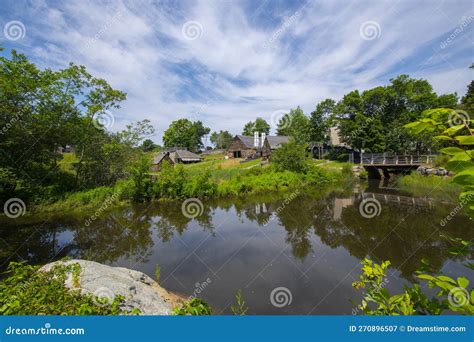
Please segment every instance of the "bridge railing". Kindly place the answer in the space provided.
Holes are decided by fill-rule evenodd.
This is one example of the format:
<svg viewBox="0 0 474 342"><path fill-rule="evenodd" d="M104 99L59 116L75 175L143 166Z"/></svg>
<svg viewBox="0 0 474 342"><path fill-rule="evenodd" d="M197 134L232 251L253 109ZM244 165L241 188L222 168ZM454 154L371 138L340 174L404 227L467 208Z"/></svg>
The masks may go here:
<svg viewBox="0 0 474 342"><path fill-rule="evenodd" d="M386 155L382 153L361 153L361 165L407 165L428 164L432 163L436 155Z"/></svg>

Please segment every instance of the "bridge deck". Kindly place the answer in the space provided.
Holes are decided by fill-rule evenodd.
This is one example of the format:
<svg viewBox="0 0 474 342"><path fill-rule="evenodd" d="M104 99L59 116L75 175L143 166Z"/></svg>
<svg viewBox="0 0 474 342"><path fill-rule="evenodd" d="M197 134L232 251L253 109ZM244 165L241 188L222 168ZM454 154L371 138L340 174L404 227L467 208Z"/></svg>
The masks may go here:
<svg viewBox="0 0 474 342"><path fill-rule="evenodd" d="M429 164L433 161L436 156L434 155L397 155L375 154L361 154L361 166L386 167L415 167L419 166L423 164Z"/></svg>

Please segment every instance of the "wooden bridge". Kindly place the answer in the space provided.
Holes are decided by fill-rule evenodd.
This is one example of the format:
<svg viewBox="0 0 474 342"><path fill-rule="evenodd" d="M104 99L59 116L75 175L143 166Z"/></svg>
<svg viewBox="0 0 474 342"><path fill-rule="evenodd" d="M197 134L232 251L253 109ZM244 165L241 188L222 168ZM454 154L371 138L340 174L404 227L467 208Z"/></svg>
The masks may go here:
<svg viewBox="0 0 474 342"><path fill-rule="evenodd" d="M360 164L366 169L369 174L369 178L379 179L382 177L389 178L391 173L398 173L409 172L416 169L423 164L431 164L436 156L437 155L391 155L383 153L361 153L360 160Z"/></svg>

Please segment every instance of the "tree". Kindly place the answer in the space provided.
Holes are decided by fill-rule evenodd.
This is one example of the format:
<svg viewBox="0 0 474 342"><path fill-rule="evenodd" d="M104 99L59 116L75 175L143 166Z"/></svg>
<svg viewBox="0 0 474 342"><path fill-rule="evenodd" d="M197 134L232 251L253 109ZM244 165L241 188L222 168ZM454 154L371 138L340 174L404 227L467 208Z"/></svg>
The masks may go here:
<svg viewBox="0 0 474 342"><path fill-rule="evenodd" d="M291 109L290 113L285 114L280 120L277 127L277 134L279 135L292 137L297 143L306 143L310 141L311 137L310 138L311 132L310 121L299 106L295 109Z"/></svg>
<svg viewBox="0 0 474 342"><path fill-rule="evenodd" d="M277 149L272 153L272 163L274 164L278 171L284 171L286 170L296 172L306 172L308 165L308 158L306 154L306 146L302 144L297 143L293 138L288 143L284 143Z"/></svg>
<svg viewBox="0 0 474 342"><path fill-rule="evenodd" d="M311 113L310 122L310 138L312 142L324 143L327 139L330 123L330 118L334 110L336 104L334 100L330 99L325 99L316 106L315 110Z"/></svg>
<svg viewBox="0 0 474 342"><path fill-rule="evenodd" d="M184 118L172 122L169 127L164 133L163 138L164 146L169 148L170 147L183 147L188 149L192 151L197 151L203 146L202 139L203 136L209 133L210 129L206 127L204 127L201 121L192 122L189 120Z"/></svg>
<svg viewBox="0 0 474 342"><path fill-rule="evenodd" d="M141 149L145 152L149 152L154 150L157 146L151 139L145 139L142 144L141 147Z"/></svg>
<svg viewBox="0 0 474 342"><path fill-rule="evenodd" d="M220 130L222 131L212 133L210 139L217 149L227 149L230 144L231 144L233 140L233 136L227 131L224 131Z"/></svg>
<svg viewBox="0 0 474 342"><path fill-rule="evenodd" d="M358 150L363 149L370 152L382 152L389 151L397 153L405 153L416 152L422 153L436 148L436 144L429 137L410 134L402 126L420 118L422 111L440 106L455 106L457 102L457 97L455 93L438 96L433 90L432 86L425 80L411 78L407 75L401 75L390 80L390 85L376 87L365 91L361 94L356 90L345 95L342 100L338 102L334 110L340 131L341 141Z"/></svg>
<svg viewBox="0 0 474 342"><path fill-rule="evenodd" d="M242 134L248 136L253 136L254 132L265 133L268 135L270 132L270 125L262 118L258 117L254 122L251 121L245 124Z"/></svg>
<svg viewBox="0 0 474 342"><path fill-rule="evenodd" d="M4 56L0 57L0 138L0 168L8 171L13 176L15 183L21 183L22 189L36 196L40 196L39 187L51 186L49 194L59 190L70 191L79 185L59 168L59 163L63 156L57 151L60 146L72 145L76 147L78 158L76 165L79 169L84 163L84 158L89 152L97 149L97 145L110 138L105 129L96 123L97 116L108 111L118 108L121 101L125 100L126 94L111 87L105 80L96 78L89 74L84 66L78 66L71 63L67 68L55 71L47 69L40 70L23 55L12 50L10 58Z"/></svg>

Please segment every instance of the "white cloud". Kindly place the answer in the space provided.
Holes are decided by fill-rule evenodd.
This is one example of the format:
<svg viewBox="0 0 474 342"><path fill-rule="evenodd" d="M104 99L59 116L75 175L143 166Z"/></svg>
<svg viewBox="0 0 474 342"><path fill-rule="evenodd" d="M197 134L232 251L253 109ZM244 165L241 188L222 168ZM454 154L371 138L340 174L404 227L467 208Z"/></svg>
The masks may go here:
<svg viewBox="0 0 474 342"><path fill-rule="evenodd" d="M245 122L260 116L269 119L273 111L300 106L309 113L320 100L329 97L339 99L345 93L356 88L361 90L388 82L388 78L401 73L428 79L439 93L458 91L462 95L473 74L467 71L467 60L472 57L472 25L446 49L436 53L430 45L459 24L464 17L474 13L471 2L462 0L447 3L442 1L373 1L341 2L313 1L289 8L278 8L270 2L252 11L243 3L235 1L204 1L184 3L106 2L84 1L53 4L38 1L25 11L10 4L26 23L28 39L21 48L42 66L57 68L66 66L69 61L86 65L92 74L106 79L115 87L128 92L128 99L116 113L116 130L128 122L148 118L152 120L158 132L156 140L160 141L163 132L172 120L185 116L201 120L214 130L225 129L239 134ZM370 41L360 38L359 26L366 21L376 21L381 27L380 37ZM182 25L190 20L199 22L203 29L201 38L194 40L184 39Z"/></svg>

